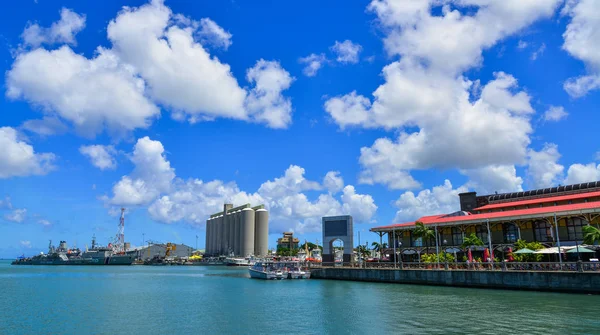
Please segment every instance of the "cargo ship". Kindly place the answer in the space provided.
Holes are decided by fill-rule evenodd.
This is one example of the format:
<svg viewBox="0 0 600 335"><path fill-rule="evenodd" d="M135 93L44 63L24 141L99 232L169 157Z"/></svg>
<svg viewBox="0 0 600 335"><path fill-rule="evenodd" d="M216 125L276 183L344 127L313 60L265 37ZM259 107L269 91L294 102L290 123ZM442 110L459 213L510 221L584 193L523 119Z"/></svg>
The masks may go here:
<svg viewBox="0 0 600 335"><path fill-rule="evenodd" d="M60 241L59 247L54 247L51 240L47 254L42 253L32 257L20 257L11 263L14 265L131 265L135 259L135 255L126 253L126 245L124 241L124 208L122 208L118 232L114 244L110 243L105 247L97 245L95 237L93 235L91 249L87 249L83 252L77 248L69 249L67 245L66 241Z"/></svg>

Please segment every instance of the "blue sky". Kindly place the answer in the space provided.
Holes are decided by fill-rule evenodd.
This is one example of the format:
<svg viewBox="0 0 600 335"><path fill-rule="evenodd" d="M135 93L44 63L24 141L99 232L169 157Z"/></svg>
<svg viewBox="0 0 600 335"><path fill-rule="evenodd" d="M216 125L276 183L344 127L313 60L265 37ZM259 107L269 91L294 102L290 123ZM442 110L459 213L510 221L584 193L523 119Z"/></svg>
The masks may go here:
<svg viewBox="0 0 600 335"><path fill-rule="evenodd" d="M489 1L485 0L437 1L282 1L251 2L233 1L108 1L102 2L20 1L0 14L3 77L0 104L0 245L0 258L44 251L49 239L69 241L83 247L94 233L105 244L116 234L119 207L126 206L126 240L137 246L145 239L186 243L204 247L205 219L225 202L264 204L270 209L270 247L283 231L292 230L313 242L320 237L320 216L351 213L364 240L374 240L368 228L458 209L458 193L471 189L481 194L599 180L598 147L593 126L600 97L600 22L594 1Z"/></svg>

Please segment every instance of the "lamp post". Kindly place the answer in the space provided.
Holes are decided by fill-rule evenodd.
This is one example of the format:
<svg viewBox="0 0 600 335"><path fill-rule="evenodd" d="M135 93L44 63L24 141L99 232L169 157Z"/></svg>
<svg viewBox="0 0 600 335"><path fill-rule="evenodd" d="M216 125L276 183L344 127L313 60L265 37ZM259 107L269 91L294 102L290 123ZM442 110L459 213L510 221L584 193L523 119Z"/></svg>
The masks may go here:
<svg viewBox="0 0 600 335"><path fill-rule="evenodd" d="M143 233L142 232L143 240L142 246L145 245L145 233Z"/></svg>
<svg viewBox="0 0 600 335"><path fill-rule="evenodd" d="M402 259L400 255L401 255L401 251L399 250L397 250L397 254L396 256L397 260L399 258L400 267L402 270L403 266L403 262ZM403 246L402 245L402 243L400 240L398 243L399 247Z"/></svg>

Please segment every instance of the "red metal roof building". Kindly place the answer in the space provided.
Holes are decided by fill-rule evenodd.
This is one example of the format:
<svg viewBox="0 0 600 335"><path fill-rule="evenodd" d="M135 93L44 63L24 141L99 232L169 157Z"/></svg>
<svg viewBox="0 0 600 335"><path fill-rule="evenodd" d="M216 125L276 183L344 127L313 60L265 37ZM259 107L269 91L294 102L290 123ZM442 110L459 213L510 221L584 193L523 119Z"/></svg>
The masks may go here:
<svg viewBox="0 0 600 335"><path fill-rule="evenodd" d="M411 254L431 251L430 245L436 245L433 240L425 243L412 234L417 221L437 231L438 241L437 245L443 249L456 249L460 247L466 235L475 234L487 245L495 249L505 249L512 246L517 240L536 241L551 247L560 242L564 245L572 245L583 240L582 227L589 223L598 224L600 213L600 181L531 191L477 196L475 192L459 194L460 210L453 213L424 216L415 221L371 228L371 231L378 233L382 237L387 234L390 247L395 245L403 252L407 251Z"/></svg>

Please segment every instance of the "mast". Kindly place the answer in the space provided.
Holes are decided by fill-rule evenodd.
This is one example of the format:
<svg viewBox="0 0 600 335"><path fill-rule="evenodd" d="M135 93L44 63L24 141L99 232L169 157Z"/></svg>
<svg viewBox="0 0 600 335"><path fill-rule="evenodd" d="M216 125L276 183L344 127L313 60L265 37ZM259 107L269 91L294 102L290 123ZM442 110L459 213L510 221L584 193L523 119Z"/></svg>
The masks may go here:
<svg viewBox="0 0 600 335"><path fill-rule="evenodd" d="M113 250L116 252L125 252L124 228L124 224L125 224L124 218L125 208L121 208L121 212L120 221L118 226L118 230L116 238L116 242L114 246L113 245Z"/></svg>

